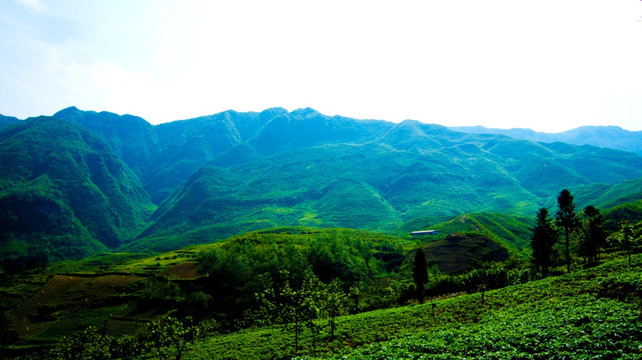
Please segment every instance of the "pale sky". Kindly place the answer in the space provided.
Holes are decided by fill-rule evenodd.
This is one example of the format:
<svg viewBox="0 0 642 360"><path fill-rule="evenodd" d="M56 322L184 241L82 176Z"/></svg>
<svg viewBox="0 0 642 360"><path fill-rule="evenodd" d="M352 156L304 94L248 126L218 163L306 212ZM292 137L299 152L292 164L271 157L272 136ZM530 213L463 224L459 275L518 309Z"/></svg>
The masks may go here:
<svg viewBox="0 0 642 360"><path fill-rule="evenodd" d="M397 122L406 119L452 126L477 125L501 128L526 127L540 131L557 132L585 125L617 125L629 130L642 130L642 0L521 0L325 1L65 0L0 0L0 114L21 117L48 115L72 105L81 109L139 115L154 124L216 113L227 110L260 111L272 107L296 108L311 107L327 115L341 115L362 119L379 119Z"/></svg>

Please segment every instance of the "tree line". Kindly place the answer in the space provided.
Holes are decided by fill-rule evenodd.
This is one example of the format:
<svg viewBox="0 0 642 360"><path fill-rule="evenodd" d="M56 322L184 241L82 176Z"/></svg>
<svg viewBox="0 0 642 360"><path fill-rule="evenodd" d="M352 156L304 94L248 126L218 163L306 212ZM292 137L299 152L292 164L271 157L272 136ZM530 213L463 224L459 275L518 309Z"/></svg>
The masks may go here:
<svg viewBox="0 0 642 360"><path fill-rule="evenodd" d="M578 213L575 209L574 197L568 189L563 189L557 199L557 211L552 218L547 208L539 208L536 217L536 225L533 230L533 234L531 242L533 264L540 270L543 276L547 276L551 267L555 266L560 244L563 251L563 260L567 272L571 272L572 258L572 253L583 259L586 266L590 267L599 264L601 253L608 247L618 247L627 254L630 263L631 252L637 247L632 226L628 220L622 219L620 223L620 231L608 236L605 225L605 218L598 208L590 205Z"/></svg>

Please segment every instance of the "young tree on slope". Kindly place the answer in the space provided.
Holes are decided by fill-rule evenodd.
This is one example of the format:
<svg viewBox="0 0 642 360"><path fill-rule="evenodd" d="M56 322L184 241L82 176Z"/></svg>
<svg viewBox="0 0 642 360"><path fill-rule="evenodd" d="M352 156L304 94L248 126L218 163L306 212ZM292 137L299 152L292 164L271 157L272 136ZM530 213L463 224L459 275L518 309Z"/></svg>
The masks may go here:
<svg viewBox="0 0 642 360"><path fill-rule="evenodd" d="M545 208L541 208L538 212L536 218L536 225L533 231L533 236L531 242L533 260L534 264L540 268L544 277L548 275L549 268L552 264L552 259L554 252L553 248L558 238L558 234L554 226L551 218L549 218L549 211Z"/></svg>
<svg viewBox="0 0 642 360"><path fill-rule="evenodd" d="M635 244L633 231L633 227L628 220L623 220L621 223L621 234L619 238L619 248L627 254L629 266L631 266L631 255L632 251L635 247Z"/></svg>
<svg viewBox="0 0 642 360"><path fill-rule="evenodd" d="M580 247L580 254L586 257L589 266L597 265L599 258L599 250L605 245L606 239L606 235L604 229L605 221L603 216L598 209L592 206L587 206L584 210L584 224L583 228L584 232Z"/></svg>
<svg viewBox="0 0 642 360"><path fill-rule="evenodd" d="M570 266L571 262L570 255L570 237L578 228L580 223L577 215L575 212L575 205L573 201L573 197L568 189L563 189L557 200L559 209L556 214L556 225L563 230L565 238L565 253L567 268L567 272L570 272Z"/></svg>
<svg viewBox="0 0 642 360"><path fill-rule="evenodd" d="M413 278L416 286L417 294L417 299L423 304L424 284L428 281L427 264L425 254L421 248L416 251L414 259L413 268Z"/></svg>

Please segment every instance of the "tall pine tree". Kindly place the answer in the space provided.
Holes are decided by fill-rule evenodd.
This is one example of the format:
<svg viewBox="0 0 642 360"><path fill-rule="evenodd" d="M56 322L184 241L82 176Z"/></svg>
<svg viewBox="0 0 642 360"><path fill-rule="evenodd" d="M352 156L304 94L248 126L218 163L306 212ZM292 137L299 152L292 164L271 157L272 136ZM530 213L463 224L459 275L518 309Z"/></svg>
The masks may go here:
<svg viewBox="0 0 642 360"><path fill-rule="evenodd" d="M414 259L413 268L413 278L416 286L417 294L417 299L423 304L423 297L425 285L428 279L427 266L425 255L421 248L416 251Z"/></svg>
<svg viewBox="0 0 642 360"><path fill-rule="evenodd" d="M570 272L570 266L571 262L570 255L570 237L578 228L580 223L577 215L575 212L575 206L572 195L569 190L563 189L557 200L559 209L556 215L556 225L563 230L565 238L565 255L567 267L567 272Z"/></svg>
<svg viewBox="0 0 642 360"><path fill-rule="evenodd" d="M602 247L604 247L606 241L605 226L605 220L599 209L592 206L587 206L584 210L584 224L583 228L584 232L580 247L580 254L585 257L589 266L593 266L597 264L599 259L599 252Z"/></svg>
<svg viewBox="0 0 642 360"><path fill-rule="evenodd" d="M558 236L557 232L546 208L542 208L537 212L536 225L533 231L533 236L531 242L531 246L533 253L533 261L536 266L540 268L543 276L547 276L549 268L552 264L552 259L554 252L553 248L557 240Z"/></svg>

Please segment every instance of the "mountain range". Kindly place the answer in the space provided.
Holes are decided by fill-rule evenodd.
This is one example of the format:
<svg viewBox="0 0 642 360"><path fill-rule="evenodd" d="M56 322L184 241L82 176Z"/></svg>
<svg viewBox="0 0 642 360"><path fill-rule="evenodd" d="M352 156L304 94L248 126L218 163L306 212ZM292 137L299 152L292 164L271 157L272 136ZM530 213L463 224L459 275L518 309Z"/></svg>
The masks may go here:
<svg viewBox="0 0 642 360"><path fill-rule="evenodd" d="M122 248L149 251L176 249L189 244L209 242L252 230L284 226L344 227L400 234L419 227L430 227L468 213L501 213L513 218L533 218L539 206L553 207L559 190L569 188L577 195L578 205L617 205L642 198L642 159L638 134L610 128L579 128L574 136L576 144L539 138L524 139L472 129L455 129L408 120L400 123L327 116L309 108L290 111L280 108L244 113L232 111L154 126L137 116L79 110L73 106L51 116L21 120L0 115L0 252L4 258L44 251L54 259L82 257L100 250Z"/></svg>
<svg viewBox="0 0 642 360"><path fill-rule="evenodd" d="M511 129L506 129L488 128L480 126L475 126L471 127L449 127L451 130L479 134L499 134L509 136L513 138L545 143L560 142L578 145L591 145L599 147L611 148L631 152L642 155L642 131L631 131L625 130L617 126L585 126L563 132L555 133L551 133L537 132L530 129L515 128Z"/></svg>

